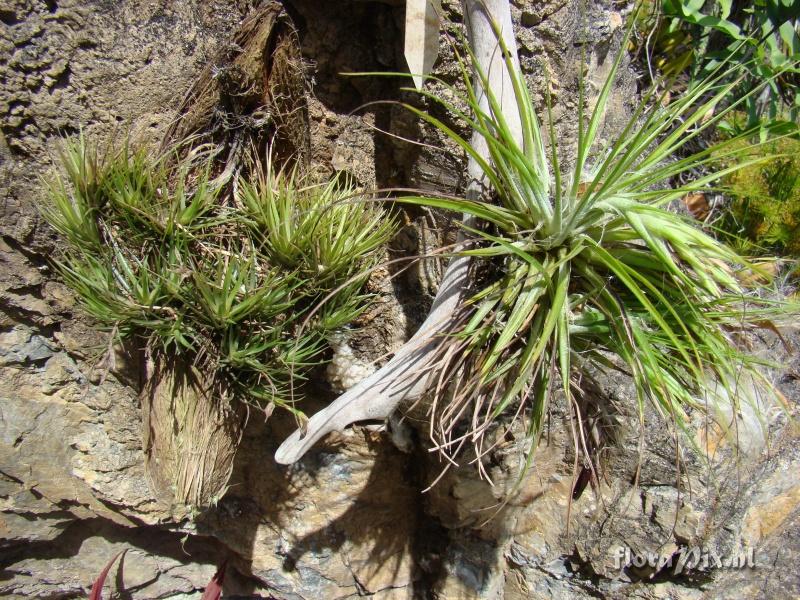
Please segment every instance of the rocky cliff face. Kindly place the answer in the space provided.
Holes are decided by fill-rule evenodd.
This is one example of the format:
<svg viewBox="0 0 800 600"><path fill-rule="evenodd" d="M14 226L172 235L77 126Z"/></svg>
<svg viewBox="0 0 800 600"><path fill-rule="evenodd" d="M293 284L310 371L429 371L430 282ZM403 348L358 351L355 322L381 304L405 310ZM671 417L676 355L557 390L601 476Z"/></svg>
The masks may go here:
<svg viewBox="0 0 800 600"><path fill-rule="evenodd" d="M124 548L129 550L110 579L122 598L195 598L222 561L229 560L225 594L242 597L341 598L370 595L380 598L735 598L786 597L799 594L800 510L798 431L776 414L767 441L758 430L740 432L750 453L736 461L721 443L710 467L683 453L677 460L670 432L649 425L647 451L638 465L638 430L625 432L623 446L610 457L607 479L573 501L572 456L565 417L554 411L547 440L537 452L535 467L516 493L506 496L515 479L514 439L500 447L490 466L493 488L470 467L452 470L430 491L423 494L442 467L425 449L424 426L408 428L407 453L399 450L386 433L364 426L331 438L291 469L277 467L271 455L293 425L284 415L251 418L236 459L228 493L204 514L181 518L153 496L145 477L141 447L137 349L117 348L115 364L107 376L95 364L107 342L82 315L69 291L54 278L49 261L57 242L36 213L42 196L39 177L50 171L58 136L83 130L105 139L130 131L158 140L202 66L222 47L254 3L247 0L119 0L1 0L0 5L0 186L3 194L0 251L0 591L8 597L70 598L83 596L108 559ZM287 0L314 81L310 107L312 160L324 169L347 172L364 186L410 185L451 190L461 185L462 158L395 105L379 105L356 111L364 102L405 97L393 80L341 77L339 72L402 70L402 2ZM580 2L515 0L513 7L522 62L534 89L541 89L548 68L564 135L574 128L575 66L584 47L599 82L625 17L613 2L591 3L584 28ZM364 332L349 342L353 357L367 358L396 347L423 318L438 275L428 264L376 287L377 301ZM676 575L675 568L620 568L616 548L679 557L681 546L705 547L722 555L754 548L755 569L725 570L712 564ZM391 252L420 253L436 244L447 224L437 214L408 213ZM753 342L765 355L783 360L787 368L772 374L794 407L800 361L773 338ZM457 77L451 50L443 41L436 72L453 82ZM616 114L624 115L635 93L630 78L616 92ZM377 128L442 147L422 149L381 135ZM623 399L631 395L624 383L608 380L601 393ZM442 2L452 30L459 27L458 1ZM330 399L331 387L321 381L312 404Z"/></svg>

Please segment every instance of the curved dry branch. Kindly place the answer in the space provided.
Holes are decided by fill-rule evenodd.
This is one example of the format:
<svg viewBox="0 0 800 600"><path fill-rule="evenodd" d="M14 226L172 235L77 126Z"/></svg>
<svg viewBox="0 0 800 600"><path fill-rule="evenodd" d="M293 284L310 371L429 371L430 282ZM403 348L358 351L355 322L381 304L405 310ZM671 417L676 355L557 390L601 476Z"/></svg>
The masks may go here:
<svg viewBox="0 0 800 600"><path fill-rule="evenodd" d="M470 259L466 257L454 257L449 263L428 316L414 336L398 350L388 363L342 395L327 407L311 417L304 430L296 430L278 449L274 458L281 464L289 464L297 461L318 441L332 431L339 431L353 423L365 420L379 420L387 418L401 401L417 399L426 391L435 374L435 362L443 333L452 325L456 310L462 301L466 285ZM521 126L512 85L492 24L497 23L514 62L518 62L511 18L509 0L461 0L470 44L477 64L487 76L492 90L501 103L504 117L521 145ZM476 161L470 159L468 165L469 183L466 194L468 199L478 199L481 194L483 173ZM488 150L485 140L478 133L473 133L471 143L480 155L488 159ZM479 97L481 109L490 113L487 99L481 93ZM479 79L475 77L475 88L480 89ZM471 220L465 215L465 222Z"/></svg>

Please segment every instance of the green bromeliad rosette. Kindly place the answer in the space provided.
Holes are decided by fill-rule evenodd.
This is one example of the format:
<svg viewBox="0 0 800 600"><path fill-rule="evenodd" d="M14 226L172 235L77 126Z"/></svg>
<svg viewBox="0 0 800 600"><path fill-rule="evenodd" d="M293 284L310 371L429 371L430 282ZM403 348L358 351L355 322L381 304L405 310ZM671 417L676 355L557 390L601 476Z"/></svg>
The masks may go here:
<svg viewBox="0 0 800 600"><path fill-rule="evenodd" d="M361 291L394 227L375 202L366 201L351 187L338 181L321 182L298 171L276 173L269 159L265 168L253 167L251 178L214 177L210 148L176 148L161 157L127 147L101 155L82 138L66 143L60 157L66 177L51 179L44 215L66 243L55 263L65 283L72 288L85 311L111 332L108 356L113 357L113 341L131 337L145 352L141 395L145 468L153 493L180 517L215 503L225 492L248 412L253 407L269 416L276 406L291 411L300 422L305 420L295 391L312 366L324 360L329 339L363 312L369 298Z"/></svg>
<svg viewBox="0 0 800 600"><path fill-rule="evenodd" d="M509 427L514 418L524 416L528 434L527 466L554 394L565 394L571 411L584 386L600 370L617 370L632 378L636 388L638 413L643 420L646 400L679 429L691 434L692 413L734 415L740 403L753 403L759 416L759 394L743 393L744 388L777 397L760 368L764 363L744 352L735 338L740 331L786 312L790 307L764 297L741 283L754 267L747 260L667 206L673 201L698 190L707 190L721 177L744 166L769 159L743 150L742 141L750 139L750 131L692 153L687 149L759 89L755 89L728 106L721 105L748 65L724 64L702 82L669 103L665 92L647 92L614 142L603 145L597 137L624 52L619 53L591 109L581 80L577 148L566 161L569 144L561 146L548 105L546 127L541 126L523 76L505 51L523 132L523 143L518 145L484 73L474 67L488 97L489 110L482 110L466 64L461 62L465 94L442 82L460 101L451 103L430 93L421 93L482 134L489 146L490 160L485 160L468 141L441 121L413 107L408 108L455 142L482 168L486 193L483 201L426 196L400 198L402 202L441 208L475 217L477 226L468 228L473 242L461 253L473 257L474 280L468 300L461 306L457 327L439 354L442 368L433 401L431 434L436 448L451 457L471 444L479 459L494 445L485 434L497 422ZM586 428L579 427L576 445L589 455ZM676 184L681 174L694 173L690 183Z"/></svg>
<svg viewBox="0 0 800 600"><path fill-rule="evenodd" d="M234 193L223 199L220 191L225 183L211 179L211 164L202 148L190 152L187 158L176 160L177 152L154 157L144 149L133 150L127 146L102 156L82 138L66 143L60 158L67 178L49 181L50 200L43 211L46 218L68 244L57 265L66 283L74 290L87 312L122 337L139 335L161 351L183 353L227 379L247 400L253 397L294 410L284 391L290 375L299 376L320 358L327 335L354 320L364 308L366 299L360 291L381 247L389 238L394 227L375 203L356 199L355 190L337 181L318 182L297 172L274 172L270 162L250 180L239 179ZM318 303L336 289L298 340L299 324Z"/></svg>

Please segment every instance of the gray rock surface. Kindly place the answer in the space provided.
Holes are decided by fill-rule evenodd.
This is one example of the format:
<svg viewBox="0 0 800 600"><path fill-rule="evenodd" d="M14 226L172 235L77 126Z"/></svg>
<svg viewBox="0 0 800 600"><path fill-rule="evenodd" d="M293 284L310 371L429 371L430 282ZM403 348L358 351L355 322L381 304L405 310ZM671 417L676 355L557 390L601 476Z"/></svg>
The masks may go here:
<svg viewBox="0 0 800 600"><path fill-rule="evenodd" d="M272 461L273 450L294 425L286 415L251 418L235 462L229 492L204 514L180 521L154 497L145 478L138 403L140 359L135 348L118 348L114 368L105 376L96 365L108 342L82 315L69 291L55 279L49 261L59 243L37 215L42 193L39 178L50 171L59 135L83 131L108 139L127 131L158 140L199 70L229 36L254 3L247 0L0 0L0 439L0 595L15 598L82 598L106 562L120 550L129 550L108 580L122 598L197 598L221 561L229 560L225 591L230 597L321 598L578 598L781 598L799 595L800 509L798 430L780 414L772 418L767 448L754 432L749 456L734 457L724 441L708 437L717 454L709 466L684 452L679 473L671 435L658 425L647 426L648 450L639 461L637 430L625 431L623 448L609 456L607 478L572 502L572 453L565 416L555 410L547 439L536 452L535 467L513 494L520 439L501 445L490 463L493 488L468 465L449 471L430 492L423 493L443 467L425 448L425 425L412 420L404 436L417 442L408 454L397 449L386 434L366 426L331 438L289 470ZM463 156L395 105L360 105L387 98L421 102L387 78L345 78L340 72L402 70L402 2L295 0L290 4L314 81L310 108L313 162L330 171L345 171L366 187L397 185L452 190L462 184ZM593 76L601 81L625 17L616 2L589 3L586 30L582 30L581 2L513 0L521 58L533 91L541 91L548 71L562 136L575 129L575 66L585 45ZM378 299L347 346L355 357L368 360L397 347L422 320L436 287L437 268L430 261L391 280L382 271L371 282ZM677 558L683 546L705 547L724 556L754 548L756 568L742 569L625 567L614 562L617 548ZM398 256L428 251L449 234L441 214L408 212L390 251ZM771 337L756 341L765 354L787 364L774 378L793 407L800 396L800 362ZM635 98L631 76L617 91L607 127L612 132ZM446 82L458 82L452 49L444 38L436 71ZM459 28L458 1L442 2L450 33ZM602 393L623 399L631 393L621 381L607 381ZM331 399L331 388L321 381L311 394L311 405ZM425 149L381 135L378 128L435 146Z"/></svg>

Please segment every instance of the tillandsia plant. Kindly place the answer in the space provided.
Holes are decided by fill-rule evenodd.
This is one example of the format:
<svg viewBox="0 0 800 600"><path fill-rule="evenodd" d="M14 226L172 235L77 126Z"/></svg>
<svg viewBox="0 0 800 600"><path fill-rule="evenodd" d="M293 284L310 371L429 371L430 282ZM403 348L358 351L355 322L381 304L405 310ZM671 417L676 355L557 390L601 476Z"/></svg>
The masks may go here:
<svg viewBox="0 0 800 600"><path fill-rule="evenodd" d="M482 166L487 188L485 198L477 201L432 196L399 198L400 202L436 207L474 216L478 225L468 228L475 242L461 253L474 259L472 293L460 307L456 326L439 352L439 373L432 404L431 433L436 448L451 458L466 446L474 446L477 464L503 435L486 435L495 425L522 415L527 423L529 465L546 415L556 393L565 395L579 422L594 399L582 394L599 370L617 370L633 378L637 394L637 412L643 420L646 401L679 430L690 433L693 413L734 415L739 402L760 402L742 391L755 381L767 394L771 388L759 369L760 361L745 354L736 343L736 334L779 313L783 307L746 288L738 274L753 268L748 261L667 207L673 200L708 186L729 172L764 159L742 150L744 134L690 154L686 146L748 99L747 95L727 107L720 105L737 84L746 65L724 64L691 90L669 103L658 87L646 94L615 141L605 144L598 137L624 51L617 54L608 77L590 109L582 82L578 110L577 150L571 155L560 143L549 108L545 127L541 126L524 78L501 42L523 130L523 143L517 144L486 75L476 66L478 79L489 100L489 110L482 110L466 64L461 65L466 94L449 86L469 112L439 96L422 92L484 136L491 158L486 161L468 141L436 118L408 105L409 109L444 133ZM596 442L584 421L576 436L576 450L589 461ZM685 173L703 173L689 183L673 185ZM727 167L714 171L723 156Z"/></svg>
<svg viewBox="0 0 800 600"><path fill-rule="evenodd" d="M57 264L63 278L74 291L87 312L120 337L141 336L152 349L187 357L240 400L265 408L275 404L303 417L286 388L292 378L302 378L308 367L320 361L328 335L352 322L366 306L367 296L360 292L384 242L391 236L393 224L376 204L357 199L354 189L337 180L321 183L297 171L275 172L270 161L251 181L239 179L232 195L219 193L226 181L213 180L210 155L202 146L187 153L175 149L160 156L128 146L102 154L82 137L66 142L60 156L66 177L49 181L50 200L43 214L68 244ZM311 310L330 296L308 325L299 327Z"/></svg>

